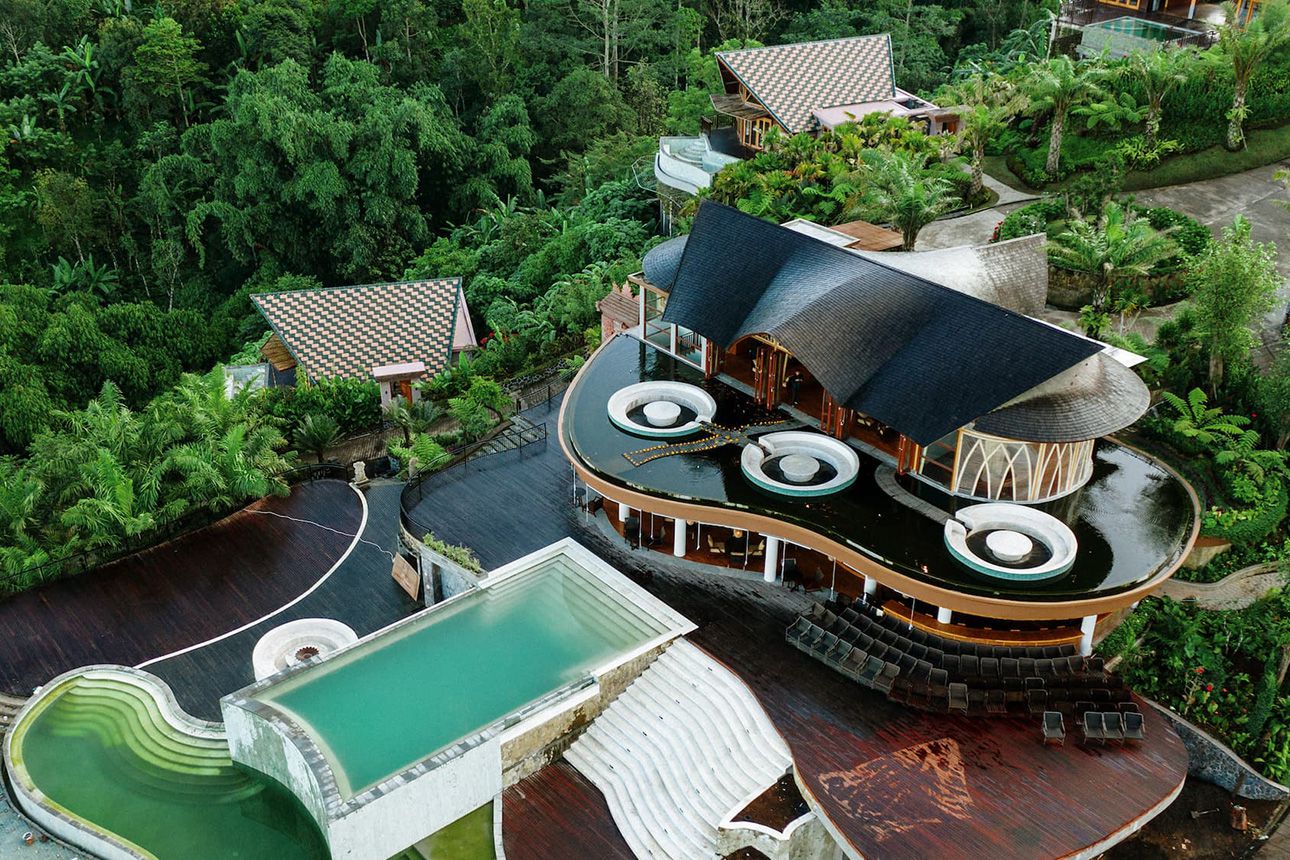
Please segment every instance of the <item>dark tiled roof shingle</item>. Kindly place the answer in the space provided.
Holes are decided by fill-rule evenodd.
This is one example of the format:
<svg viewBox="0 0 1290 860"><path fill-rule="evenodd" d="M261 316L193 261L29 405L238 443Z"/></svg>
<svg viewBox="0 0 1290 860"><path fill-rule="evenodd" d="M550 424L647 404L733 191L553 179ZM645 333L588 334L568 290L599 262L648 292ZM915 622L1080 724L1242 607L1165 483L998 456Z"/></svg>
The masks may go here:
<svg viewBox="0 0 1290 860"><path fill-rule="evenodd" d="M811 110L892 99L895 93L890 35L880 34L824 41L810 42L717 53L718 57L790 133L810 131L818 124Z"/></svg>
<svg viewBox="0 0 1290 860"><path fill-rule="evenodd" d="M259 294L251 296L254 303L311 379L336 377L370 379L372 367L423 361L430 376L444 367L451 354L461 282L460 277L429 280Z"/></svg>
<svg viewBox="0 0 1290 860"><path fill-rule="evenodd" d="M1014 312L718 204L704 202L699 209L671 289L663 319L687 327L724 348L751 334L765 333L782 343L839 402L881 421L923 445L929 444L1052 378L1101 350L1101 345Z"/></svg>

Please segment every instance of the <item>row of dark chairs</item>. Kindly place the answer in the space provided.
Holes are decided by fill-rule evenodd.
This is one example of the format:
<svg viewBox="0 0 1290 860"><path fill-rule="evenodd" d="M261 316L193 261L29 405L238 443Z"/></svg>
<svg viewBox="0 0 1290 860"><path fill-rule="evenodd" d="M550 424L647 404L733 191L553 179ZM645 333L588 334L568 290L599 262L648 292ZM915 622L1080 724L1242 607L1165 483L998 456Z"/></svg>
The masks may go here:
<svg viewBox="0 0 1290 860"><path fill-rule="evenodd" d="M976 686L998 686L1008 678L1026 679L1041 678L1050 686L1083 686L1093 688L1107 687L1119 682L1108 679L1101 658L1071 655L1049 658L979 656L972 654L955 654L944 651L941 646L951 641L916 629L898 631L891 626L892 617L875 611L865 604L853 604L838 614L817 604L805 617L836 635L845 637L851 628L859 628L862 633L918 660L926 660L935 668L945 669L953 680ZM982 653L993 646L979 646ZM1057 650L1066 646L1048 646Z"/></svg>
<svg viewBox="0 0 1290 860"><path fill-rule="evenodd" d="M1104 672L1101 660L1075 657L1039 658L982 657L947 654L934 646L942 637L931 636L921 643L877 621L885 616L847 606L839 615L819 603L788 627L787 640L798 648L866 686L886 694L891 700L924 710L971 715L1036 716L1050 710L1073 717L1077 709L1114 709L1117 704L1131 708L1131 697L1119 678ZM1026 672L1046 671L1046 676L1020 674L1024 666Z"/></svg>
<svg viewBox="0 0 1290 860"><path fill-rule="evenodd" d="M876 606L860 601L852 601L844 605L839 602L831 602L824 606L839 615L844 615L850 612L866 615L883 626L908 637L911 641L937 648L945 653L979 657L1026 659L1053 659L1079 656L1076 647L1070 644L1046 646L1010 646L979 644L951 639L916 628L911 628L908 622L886 613Z"/></svg>

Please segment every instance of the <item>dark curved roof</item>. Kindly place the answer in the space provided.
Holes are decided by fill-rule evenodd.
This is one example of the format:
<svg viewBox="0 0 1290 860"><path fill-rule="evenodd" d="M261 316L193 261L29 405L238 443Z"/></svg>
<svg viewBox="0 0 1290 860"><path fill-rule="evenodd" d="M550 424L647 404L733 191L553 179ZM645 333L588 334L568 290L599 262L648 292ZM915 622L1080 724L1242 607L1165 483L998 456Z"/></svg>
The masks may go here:
<svg viewBox="0 0 1290 860"><path fill-rule="evenodd" d="M839 402L882 421L921 444L929 444L1015 398L1100 351L1100 344L718 204L702 203L674 279L663 318L696 331L723 348L748 335L763 333L781 342Z"/></svg>
<svg viewBox="0 0 1290 860"><path fill-rule="evenodd" d="M1134 371L1104 353L1099 353L1026 393L1010 403L976 420L975 428L980 431L1009 438L1043 442L1070 442L1098 438L1118 431L1138 420L1150 405L1150 391Z"/></svg>
<svg viewBox="0 0 1290 860"><path fill-rule="evenodd" d="M646 253L642 261L642 269L646 279L653 286L665 292L670 291L672 283L674 282L687 241L688 236L679 236L664 241Z"/></svg>

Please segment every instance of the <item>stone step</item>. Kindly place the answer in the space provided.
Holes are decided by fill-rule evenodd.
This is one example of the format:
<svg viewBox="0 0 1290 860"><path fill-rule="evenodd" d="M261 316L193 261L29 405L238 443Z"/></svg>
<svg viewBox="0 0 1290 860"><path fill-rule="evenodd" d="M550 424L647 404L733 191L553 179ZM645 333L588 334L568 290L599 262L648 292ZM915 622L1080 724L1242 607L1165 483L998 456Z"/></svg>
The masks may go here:
<svg viewBox="0 0 1290 860"><path fill-rule="evenodd" d="M791 754L757 701L741 680L686 640L678 640L644 671L588 728L566 753L566 758L601 791L624 838L637 856L649 860L695 860L718 857L717 825L738 804L772 784L791 766Z"/></svg>

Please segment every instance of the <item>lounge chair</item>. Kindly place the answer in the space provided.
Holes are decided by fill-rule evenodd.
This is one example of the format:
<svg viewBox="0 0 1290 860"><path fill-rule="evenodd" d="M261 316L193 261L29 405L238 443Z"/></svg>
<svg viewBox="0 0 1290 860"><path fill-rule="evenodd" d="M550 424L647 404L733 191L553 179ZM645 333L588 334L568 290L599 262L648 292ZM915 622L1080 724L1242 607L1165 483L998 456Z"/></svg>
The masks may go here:
<svg viewBox="0 0 1290 860"><path fill-rule="evenodd" d="M988 680L997 680L1001 677L999 660L994 657L982 657L979 661L979 671L981 676Z"/></svg>
<svg viewBox="0 0 1290 860"><path fill-rule="evenodd" d="M1117 709L1121 714L1136 713L1140 713L1140 709L1136 702L1129 701L1127 702L1122 702L1117 704Z"/></svg>
<svg viewBox="0 0 1290 860"><path fill-rule="evenodd" d="M873 681L874 688L881 692L886 693L892 689L894 683L900 672L900 667L892 663L885 663L883 669Z"/></svg>
<svg viewBox="0 0 1290 860"><path fill-rule="evenodd" d="M867 663L869 655L863 650L859 648L855 648L839 663L838 668L841 673L853 679L858 681Z"/></svg>
<svg viewBox="0 0 1290 860"><path fill-rule="evenodd" d="M811 623L806 617L802 616L797 618L786 630L786 638L790 641L794 641L800 639L807 631L811 629Z"/></svg>
<svg viewBox="0 0 1290 860"><path fill-rule="evenodd" d="M947 687L949 682L948 680L949 676L947 671L943 669L931 668L929 683L933 687Z"/></svg>
<svg viewBox="0 0 1290 860"><path fill-rule="evenodd" d="M940 668L957 675L959 670L961 658L958 654L952 653L944 653L941 660Z"/></svg>
<svg viewBox="0 0 1290 860"><path fill-rule="evenodd" d="M1044 745L1064 745L1066 735L1064 725L1063 715L1059 712L1050 710L1043 713L1042 718L1042 736Z"/></svg>
<svg viewBox="0 0 1290 860"><path fill-rule="evenodd" d="M1016 658L1008 657L1000 658L1000 669L1002 677L1007 678L1020 678L1019 662Z"/></svg>
<svg viewBox="0 0 1290 860"><path fill-rule="evenodd" d="M1046 678L1052 677L1056 674L1052 658L1043 658L1036 660L1035 672L1038 676Z"/></svg>
<svg viewBox="0 0 1290 860"><path fill-rule="evenodd" d="M1120 744L1124 742L1124 737L1122 716L1118 712L1102 712L1103 728L1103 735L1106 741Z"/></svg>
<svg viewBox="0 0 1290 860"><path fill-rule="evenodd" d="M1144 719L1142 713L1132 712L1122 713L1123 727L1123 737L1126 742L1139 742L1145 739L1144 724Z"/></svg>
<svg viewBox="0 0 1290 860"><path fill-rule="evenodd" d="M908 653L917 660L921 660L925 659L928 652L927 646L916 641L913 641L911 645L907 650Z"/></svg>
<svg viewBox="0 0 1290 860"><path fill-rule="evenodd" d="M1036 676L1036 661L1032 658L1027 657L1025 658L1019 658L1018 662L1019 666L1019 674L1023 677Z"/></svg>
<svg viewBox="0 0 1290 860"><path fill-rule="evenodd" d="M1005 691L1002 689L991 689L986 692L985 707L987 714L1003 716L1007 714L1007 705Z"/></svg>
<svg viewBox="0 0 1290 860"><path fill-rule="evenodd" d="M950 712L959 712L966 716L969 708L968 689L967 684L959 683L952 683L948 685L949 705Z"/></svg>
<svg viewBox="0 0 1290 860"><path fill-rule="evenodd" d="M1105 744L1105 736L1103 732L1103 726L1102 713L1090 710L1083 715L1082 725L1085 745L1094 743Z"/></svg>
<svg viewBox="0 0 1290 860"><path fill-rule="evenodd" d="M861 613L853 607L848 607L840 612L840 617L847 621L848 623L853 624L859 623L861 617Z"/></svg>
<svg viewBox="0 0 1290 860"><path fill-rule="evenodd" d="M841 665L842 662L851 651L854 650L854 646L840 639L837 645L824 654L824 658L825 662L836 667Z"/></svg>
<svg viewBox="0 0 1290 860"><path fill-rule="evenodd" d="M814 643L812 650L815 655L822 657L831 651L839 645L841 640L834 634L826 631L823 636Z"/></svg>
<svg viewBox="0 0 1290 860"><path fill-rule="evenodd" d="M978 658L974 655L964 655L960 657L960 675L964 677L974 677L979 675L979 665Z"/></svg>
<svg viewBox="0 0 1290 860"><path fill-rule="evenodd" d="M857 679L862 684L872 687L875 678L882 672L886 665L885 661L870 654L862 671Z"/></svg>
<svg viewBox="0 0 1290 860"><path fill-rule="evenodd" d="M1082 721L1085 713L1095 710L1096 706L1093 702L1085 700L1076 700L1074 708L1077 719Z"/></svg>
<svg viewBox="0 0 1290 860"><path fill-rule="evenodd" d="M1048 710L1048 695L1046 690L1042 689L1031 689L1026 692L1026 702L1028 712L1033 716L1041 715L1044 711Z"/></svg>
<svg viewBox="0 0 1290 860"><path fill-rule="evenodd" d="M817 626L812 625L810 629L800 637L795 644L799 649L809 653L813 651L818 643L827 635L826 631Z"/></svg>
<svg viewBox="0 0 1290 860"><path fill-rule="evenodd" d="M1043 678L1036 676L1028 676L1023 679L1023 685L1025 690L1040 689L1044 689L1046 685Z"/></svg>
<svg viewBox="0 0 1290 860"><path fill-rule="evenodd" d="M932 665L928 662L924 660L916 660L913 668L909 673L910 680L916 683L926 684L930 682L932 669Z"/></svg>

